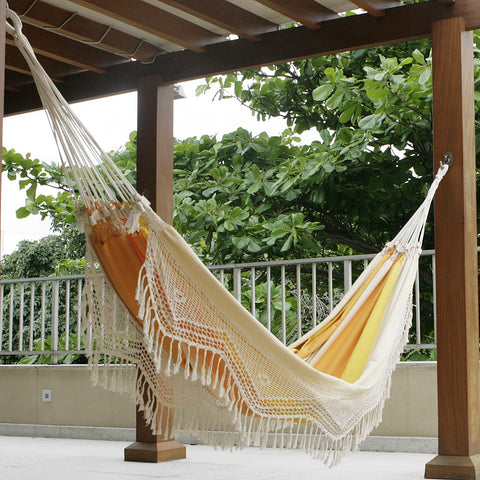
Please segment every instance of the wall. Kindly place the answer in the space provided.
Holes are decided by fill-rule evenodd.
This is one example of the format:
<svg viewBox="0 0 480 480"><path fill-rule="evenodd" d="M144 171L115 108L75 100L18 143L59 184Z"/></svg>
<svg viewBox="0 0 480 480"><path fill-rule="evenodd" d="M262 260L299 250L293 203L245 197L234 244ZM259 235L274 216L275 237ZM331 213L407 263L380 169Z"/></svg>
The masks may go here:
<svg viewBox="0 0 480 480"><path fill-rule="evenodd" d="M111 393L99 387L93 387L90 382L90 372L84 365L73 366L0 366L0 423L10 423L52 425L131 427L135 427L135 410L133 402L128 395ZM51 402L42 402L42 393L43 389L51 389L52 393Z"/></svg>
<svg viewBox="0 0 480 480"><path fill-rule="evenodd" d="M11 434L55 436L95 438L96 435L114 439L128 439L134 437L135 417L134 404L128 395L115 394L90 384L88 369L84 366L1 366L0 371L0 434ZM436 363L432 362L410 363L399 363L392 379L391 395L384 408L383 423L371 434L376 437L430 437L429 448L419 447L420 450L431 450L437 430ZM52 389L52 402L42 402L42 393L44 389ZM67 429L53 426L72 426L81 428ZM111 434L116 429L121 433L120 437ZM87 429L89 433L83 433L82 427L96 427ZM385 446L368 448L390 450ZM402 446L395 450L406 450Z"/></svg>

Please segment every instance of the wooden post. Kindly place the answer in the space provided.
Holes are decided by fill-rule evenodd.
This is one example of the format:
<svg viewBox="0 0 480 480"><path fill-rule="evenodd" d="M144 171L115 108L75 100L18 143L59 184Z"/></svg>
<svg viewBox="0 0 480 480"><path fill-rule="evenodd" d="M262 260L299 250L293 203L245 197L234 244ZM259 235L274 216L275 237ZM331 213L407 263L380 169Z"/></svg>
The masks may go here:
<svg viewBox="0 0 480 480"><path fill-rule="evenodd" d="M434 22L432 30L433 78L434 157L436 168L446 152L453 153L453 165L437 191L435 205L435 232L437 291L438 399L439 455L426 465L425 478L474 479L480 478L480 424L478 292L476 193L473 54L473 32L466 32L462 17Z"/></svg>
<svg viewBox="0 0 480 480"><path fill-rule="evenodd" d="M0 22L0 93L0 119L1 117L0 126L0 145L3 145L3 125L5 78L5 48L6 30L5 21ZM2 233L1 224L1 196L2 162L0 161L0 254L1 252L2 242L1 231ZM6 17L6 0L0 0L0 18L5 19ZM2 152L0 148L0 160L2 159Z"/></svg>
<svg viewBox="0 0 480 480"><path fill-rule="evenodd" d="M138 90L137 157L137 190L149 199L154 210L161 216L164 221L171 223L173 219L173 110L174 86L160 86L158 77L148 77L140 80ZM155 435L145 420L143 413L136 406L136 442L127 447L124 452L125 461L156 462L185 458L186 454L185 446L171 438ZM163 415L163 418L171 418L171 415Z"/></svg>
<svg viewBox="0 0 480 480"><path fill-rule="evenodd" d="M172 85L161 86L158 77L153 76L140 79L138 91L137 146L137 190L147 197L156 213L166 222L172 223L173 219L173 111L174 89Z"/></svg>

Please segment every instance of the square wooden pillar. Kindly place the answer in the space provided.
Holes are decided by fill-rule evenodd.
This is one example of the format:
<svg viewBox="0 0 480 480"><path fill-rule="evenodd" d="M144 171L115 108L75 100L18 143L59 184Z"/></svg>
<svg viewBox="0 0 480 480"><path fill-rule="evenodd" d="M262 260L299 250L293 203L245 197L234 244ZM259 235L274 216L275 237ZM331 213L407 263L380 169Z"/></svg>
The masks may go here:
<svg viewBox="0 0 480 480"><path fill-rule="evenodd" d="M137 190L149 200L154 211L166 222L172 223L173 219L173 115L174 85L159 85L159 77L153 76L140 79L138 87L137 128Z"/></svg>
<svg viewBox="0 0 480 480"><path fill-rule="evenodd" d="M5 78L5 50L6 30L5 21L0 22L0 93L0 119L1 117L0 126L0 145L3 145L3 124L4 102ZM1 160L0 162L0 253L1 251L2 244L1 231L1 193L2 175ZM6 19L6 0L0 0L0 18ZM0 148L0 161L2 158L2 152Z"/></svg>
<svg viewBox="0 0 480 480"><path fill-rule="evenodd" d="M160 85L158 77L147 77L140 80L138 88L137 150L137 190L148 198L153 208L165 222L172 223L173 219L173 111L174 87L169 85L165 86ZM145 420L143 413L136 406L136 442L125 448L124 457L126 461L157 462L186 458L186 447L173 439L154 434L152 430ZM163 418L172 418L172 415L164 415Z"/></svg>
<svg viewBox="0 0 480 480"><path fill-rule="evenodd" d="M425 478L474 479L480 478L480 433L478 289L475 145L473 55L473 37L471 32L467 32L462 17L434 22L432 30L433 74L434 155L436 168L446 152L453 154L453 165L437 191L435 203L435 235L437 291L438 404L439 455L426 465Z"/></svg>

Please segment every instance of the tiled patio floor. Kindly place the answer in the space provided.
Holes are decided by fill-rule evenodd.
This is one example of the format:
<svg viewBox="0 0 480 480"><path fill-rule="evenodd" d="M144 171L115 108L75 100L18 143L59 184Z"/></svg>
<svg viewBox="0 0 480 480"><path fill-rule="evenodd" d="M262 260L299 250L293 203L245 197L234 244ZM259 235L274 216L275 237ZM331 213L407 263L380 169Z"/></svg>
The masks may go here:
<svg viewBox="0 0 480 480"><path fill-rule="evenodd" d="M18 437L0 437L0 480L144 480L156 478L162 479L203 480L297 480L310 479L333 480L419 480L423 478L425 464L433 454L361 452L351 454L344 459L341 465L330 470L300 451L250 448L244 450L224 451L203 445L187 446L187 459L157 464L123 462L123 450L127 442Z"/></svg>

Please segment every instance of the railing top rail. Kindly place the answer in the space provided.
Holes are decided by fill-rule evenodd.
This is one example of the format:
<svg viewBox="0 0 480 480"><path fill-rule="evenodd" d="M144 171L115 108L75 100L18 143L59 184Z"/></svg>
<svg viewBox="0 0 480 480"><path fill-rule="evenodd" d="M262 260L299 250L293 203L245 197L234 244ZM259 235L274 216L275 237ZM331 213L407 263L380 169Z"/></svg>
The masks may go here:
<svg viewBox="0 0 480 480"><path fill-rule="evenodd" d="M27 278L13 279L1 279L0 284L24 283L45 282L57 282L65 280L76 280L85 278L85 274L79 274L75 275L58 276L44 277Z"/></svg>
<svg viewBox="0 0 480 480"><path fill-rule="evenodd" d="M206 267L212 270L258 267L278 266L287 265L310 264L325 263L336 262L369 260L375 257L376 254L371 254L363 254L343 256L318 257L314 258L295 259L289 260L265 261L230 264L210 265ZM432 255L436 252L433 250L424 250L421 255Z"/></svg>
<svg viewBox="0 0 480 480"><path fill-rule="evenodd" d="M362 254L354 255L321 257L297 259L269 261L262 261L230 264L208 265L207 268L213 270L260 267L293 265L304 264L312 264L336 262L371 260L376 254ZM66 280L76 280L85 278L85 274L77 274L75 275L42 277L11 279L0 279L0 284L43 282L54 282ZM432 255L436 252L433 250L424 250L421 255Z"/></svg>
<svg viewBox="0 0 480 480"><path fill-rule="evenodd" d="M341 256L323 257L287 260L265 261L230 264L216 265L210 265L206 267L212 270L258 267L281 266L303 264L307 264L337 262L342 262L348 260L364 260L373 258L376 254L362 254L364 255Z"/></svg>

